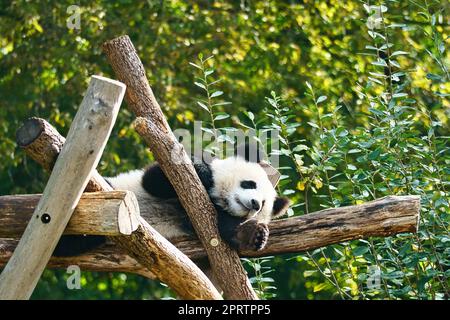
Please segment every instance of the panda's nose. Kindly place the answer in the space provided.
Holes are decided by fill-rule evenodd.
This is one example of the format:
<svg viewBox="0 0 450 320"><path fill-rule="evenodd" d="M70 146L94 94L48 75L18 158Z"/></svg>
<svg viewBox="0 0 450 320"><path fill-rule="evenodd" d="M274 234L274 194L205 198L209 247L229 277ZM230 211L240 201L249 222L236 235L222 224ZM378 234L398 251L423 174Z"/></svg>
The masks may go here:
<svg viewBox="0 0 450 320"><path fill-rule="evenodd" d="M260 205L258 201L259 200L252 199L251 201L252 207L254 210L258 210L260 209Z"/></svg>

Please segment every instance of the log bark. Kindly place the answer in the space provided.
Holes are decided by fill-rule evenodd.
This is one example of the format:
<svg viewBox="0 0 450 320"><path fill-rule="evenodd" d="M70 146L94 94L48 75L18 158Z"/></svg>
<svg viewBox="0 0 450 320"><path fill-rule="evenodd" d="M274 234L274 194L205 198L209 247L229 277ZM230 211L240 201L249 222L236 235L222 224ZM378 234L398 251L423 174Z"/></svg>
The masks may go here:
<svg viewBox="0 0 450 320"><path fill-rule="evenodd" d="M239 252L241 257L259 257L291 253L298 253L341 242L371 237L384 237L407 232L417 232L420 207L420 196L389 196L359 205L328 209L306 215L273 221L269 224L270 234L267 246L262 250L255 252ZM79 259L83 262L89 261L87 257L94 257L90 265L86 265L89 269L95 266L95 270L102 270L101 264L105 264L105 270L112 271L112 263L107 263L107 256L113 252L112 260L125 261L117 266L117 271L124 271L131 272L136 264L128 261L123 250L114 249L110 244L86 255L68 259L73 262ZM178 238L168 238L175 246L192 259L201 259L207 256L198 238L193 235L188 235ZM53 265L61 266L65 260L57 258L52 258ZM8 254L6 250L0 257L0 267ZM167 223L164 221L152 220L156 225ZM0 238L4 236L3 230L0 234ZM96 262L98 256L103 257Z"/></svg>
<svg viewBox="0 0 450 320"><path fill-rule="evenodd" d="M72 234L103 235L108 236L129 235L138 228L139 222L139 208L137 200L133 192L125 191L111 191L107 192L86 193L82 195L64 231L64 234ZM0 238L20 238L29 222L38 203L42 195L36 194L34 195L20 195L0 196Z"/></svg>
<svg viewBox="0 0 450 320"><path fill-rule="evenodd" d="M110 237L109 239L121 247L121 251L130 254L133 258L124 257L122 252L120 259L115 255L111 256L111 261L106 269L114 267L114 260L118 263L117 268L121 269L124 263L130 264L130 271L135 265L136 260L142 265L137 270L147 269L148 272L139 271L143 276L150 273L169 286L181 297L185 299L223 299L210 281L192 261L149 225L140 221L139 226L130 236L122 236ZM52 126L42 119L33 118L29 121L25 122L23 126L41 126L37 123L44 123L43 130L34 130L22 128L17 132L34 132L37 136L31 136L27 138L29 142L24 149L26 153L31 155L34 160L43 165L48 163L47 168L53 167L50 159L56 159L53 153L43 153L42 150L61 150L64 139ZM95 171L86 189L87 192L112 191L111 186ZM97 253L90 264L88 258L93 256L81 258L89 267L98 260L103 263L109 259L107 253ZM35 140L39 144L39 148L33 146ZM67 262L68 258L58 258Z"/></svg>
<svg viewBox="0 0 450 320"><path fill-rule="evenodd" d="M128 105L138 118L135 122L136 130L150 148L165 174L173 186L182 205L185 209L200 240L207 253L209 261L219 284L228 299L258 299L240 262L238 254L222 241L218 233L216 212L189 158L181 145L174 136L148 83L144 68L131 41L128 36L123 36L104 43L103 48L118 79L127 85L126 101Z"/></svg>
<svg viewBox="0 0 450 320"><path fill-rule="evenodd" d="M40 118L32 117L25 121L23 125L16 131L16 141L19 147L25 150L28 156L37 162L47 171L51 171L56 160L65 142L65 138L59 134L59 132L45 120ZM112 190L111 186L104 180L96 170L94 170L86 188L86 190L97 191L103 190L107 191Z"/></svg>
<svg viewBox="0 0 450 320"><path fill-rule="evenodd" d="M72 265L78 265L82 271L111 272L124 272L137 274L152 279L157 278L154 274L127 254L127 251L119 247L112 241L96 250L82 255L71 257L52 257L46 267L52 269L64 269ZM6 265L18 243L18 240L14 239L0 239L0 268Z"/></svg>
<svg viewBox="0 0 450 320"><path fill-rule="evenodd" d="M86 93L69 131L67 140L58 157L42 196L13 255L4 269L0 276L0 299L28 299L31 295L65 228L89 180L92 171L97 166L115 121L126 87L120 82L93 75Z"/></svg>

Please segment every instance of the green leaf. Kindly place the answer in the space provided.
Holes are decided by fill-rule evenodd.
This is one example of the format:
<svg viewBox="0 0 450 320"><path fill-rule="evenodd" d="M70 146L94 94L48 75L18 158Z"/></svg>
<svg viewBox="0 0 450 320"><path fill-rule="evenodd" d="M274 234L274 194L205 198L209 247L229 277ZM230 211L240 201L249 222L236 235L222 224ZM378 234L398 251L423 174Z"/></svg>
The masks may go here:
<svg viewBox="0 0 450 320"><path fill-rule="evenodd" d="M409 54L409 52L403 51L396 51L392 53L390 57L398 56L399 55L405 55Z"/></svg>
<svg viewBox="0 0 450 320"><path fill-rule="evenodd" d="M391 60L393 59L389 60L389 63L393 66L397 68L401 68L400 64L395 60Z"/></svg>
<svg viewBox="0 0 450 320"><path fill-rule="evenodd" d="M191 62L189 62L190 65L201 70L202 70L202 68L196 64Z"/></svg>
<svg viewBox="0 0 450 320"><path fill-rule="evenodd" d="M347 136L349 132L344 128L343 127L339 127L336 131L336 135L339 137L343 137Z"/></svg>
<svg viewBox="0 0 450 320"><path fill-rule="evenodd" d="M315 123L311 122L307 122L309 125L315 128L320 129L320 127Z"/></svg>
<svg viewBox="0 0 450 320"><path fill-rule="evenodd" d="M316 103L318 104L326 100L327 98L327 96L321 96L317 99Z"/></svg>
<svg viewBox="0 0 450 320"><path fill-rule="evenodd" d="M376 149L370 153L369 152L368 159L370 160L374 160L378 158L381 152L381 150L382 149L378 148Z"/></svg>
<svg viewBox="0 0 450 320"><path fill-rule="evenodd" d="M216 91L211 94L211 98L217 97L222 95L224 93L221 91Z"/></svg>
<svg viewBox="0 0 450 320"><path fill-rule="evenodd" d="M356 256L361 256L369 251L369 247L367 246L359 246L355 248L352 251L353 255Z"/></svg>
<svg viewBox="0 0 450 320"><path fill-rule="evenodd" d="M426 77L428 77L426 78L432 80L437 81L442 81L442 77L439 75L434 74L430 73L427 73Z"/></svg>
<svg viewBox="0 0 450 320"><path fill-rule="evenodd" d="M380 59L376 61L371 63L372 65L386 67L388 66L386 62L384 60Z"/></svg>
<svg viewBox="0 0 450 320"><path fill-rule="evenodd" d="M229 105L233 103L231 102L222 102L218 103L212 104L212 106L216 106Z"/></svg>
<svg viewBox="0 0 450 320"><path fill-rule="evenodd" d="M400 98L408 96L408 94L406 93L395 93L397 94L393 94L392 97L395 98Z"/></svg>
<svg viewBox="0 0 450 320"><path fill-rule="evenodd" d="M253 113L251 111L247 111L246 113L245 111L246 116L252 121L254 121L255 117Z"/></svg>
<svg viewBox="0 0 450 320"><path fill-rule="evenodd" d="M201 83L197 82L194 82L195 85L205 90L207 90L205 85Z"/></svg>
<svg viewBox="0 0 450 320"><path fill-rule="evenodd" d="M383 85L383 82L378 79L372 77L368 77L368 79L372 81L381 85Z"/></svg>
<svg viewBox="0 0 450 320"><path fill-rule="evenodd" d="M326 282L324 282L319 284L318 284L313 287L313 292L317 292L321 291L329 286L328 285Z"/></svg>
<svg viewBox="0 0 450 320"><path fill-rule="evenodd" d="M199 101L197 101L197 104L204 109L209 112L210 111L208 107L203 103Z"/></svg>
<svg viewBox="0 0 450 320"><path fill-rule="evenodd" d="M210 56L204 60L202 61L205 62L213 58L215 56L213 55Z"/></svg>
<svg viewBox="0 0 450 320"><path fill-rule="evenodd" d="M222 114L219 114L214 117L214 121L217 121L229 118L230 116L231 115L224 113L220 113Z"/></svg>
<svg viewBox="0 0 450 320"><path fill-rule="evenodd" d="M214 130L213 130L209 128L202 127L201 130L208 133L212 135L214 135Z"/></svg>
<svg viewBox="0 0 450 320"><path fill-rule="evenodd" d="M299 152L305 150L309 150L309 147L308 146L303 144L300 144L296 146L293 150L295 152Z"/></svg>
<svg viewBox="0 0 450 320"><path fill-rule="evenodd" d="M385 115L384 112L381 111L374 108L369 108L368 110L372 113L379 116L383 116Z"/></svg>

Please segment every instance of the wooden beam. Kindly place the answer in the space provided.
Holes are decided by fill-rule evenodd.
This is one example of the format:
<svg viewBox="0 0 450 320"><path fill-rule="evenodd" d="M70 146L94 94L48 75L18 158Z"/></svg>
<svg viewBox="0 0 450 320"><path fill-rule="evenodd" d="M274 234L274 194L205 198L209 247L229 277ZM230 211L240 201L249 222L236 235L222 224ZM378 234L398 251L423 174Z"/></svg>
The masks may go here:
<svg viewBox="0 0 450 320"><path fill-rule="evenodd" d="M133 257L132 261L138 261L142 267L136 270L147 269L153 275L173 289L183 299L223 299L206 275L186 256L147 223L140 221L138 228L129 236L122 236L110 237L110 239L121 247L122 251L127 253ZM51 154L42 152L49 149L60 151L65 140L54 128L43 119L33 118L22 126L41 127L45 129L36 130L21 128L20 132L33 133L37 136L30 135L29 142L24 149L27 154L31 154L33 158L40 164L50 163L48 169L52 167L49 157L56 158ZM87 192L110 191L111 187L96 171L86 188ZM115 260L127 262L131 260L125 258L121 260L111 255L112 262L107 266L112 269ZM39 141L39 148L33 147L34 141ZM104 261L109 258L105 254L99 261ZM116 267L121 268L122 262ZM38 125L44 121L44 125Z"/></svg>
<svg viewBox="0 0 450 320"><path fill-rule="evenodd" d="M400 233L417 232L420 207L420 196L390 196L359 205L328 209L306 215L273 221L269 224L270 234L268 243L262 251L240 252L241 257L259 257L291 253L298 253L341 242L371 237L385 237ZM206 257L206 253L198 239L194 235L186 234L185 236L176 238L168 238L175 246L192 259L200 259ZM112 251L111 247L105 247L87 254L93 256L99 255L105 256ZM168 222L160 218L160 214L154 212L156 218L152 220L156 227L164 225ZM122 250L115 250L114 260L122 254ZM102 270L100 265L105 260L101 260L96 270ZM7 231L3 230L0 234L2 238ZM168 223L181 223L176 220L172 220ZM7 233L16 238L18 234ZM0 226L3 221L0 217ZM124 257L118 260L126 260ZM56 259L52 261L60 261Z"/></svg>
<svg viewBox="0 0 450 320"><path fill-rule="evenodd" d="M137 200L133 192L127 191L112 191L106 192L86 193L82 195L63 234L72 234L103 235L108 236L129 235L138 228L139 222L139 208ZM34 212L41 197L38 193L34 195L18 195L0 196L0 238L20 238L24 231Z"/></svg>
<svg viewBox="0 0 450 320"><path fill-rule="evenodd" d="M126 101L128 105L138 118L135 122L136 130L150 148L165 174L173 186L182 205L185 209L195 230L205 249L210 263L218 283L228 299L254 299L258 298L252 287L238 256L237 252L233 250L220 238L217 225L217 215L208 195L183 147L174 136L149 85L144 68L131 41L128 36L123 36L104 43L103 49L117 77L127 85Z"/></svg>
<svg viewBox="0 0 450 320"><path fill-rule="evenodd" d="M97 76L93 76L83 100L70 128L67 140L59 155L43 194L13 255L4 269L0 276L0 299L28 299L31 295L79 200L84 189L89 181L92 170L97 166L113 126L125 92L125 85L120 82Z"/></svg>
<svg viewBox="0 0 450 320"><path fill-rule="evenodd" d="M126 250L119 247L111 241L99 248L88 253L82 255L70 257L52 257L46 267L52 269L64 269L72 265L78 265L82 271L109 272L124 272L137 274L154 280L156 277L153 273L139 263L133 258L128 255ZM0 268L6 265L18 243L18 240L14 239L0 239Z"/></svg>

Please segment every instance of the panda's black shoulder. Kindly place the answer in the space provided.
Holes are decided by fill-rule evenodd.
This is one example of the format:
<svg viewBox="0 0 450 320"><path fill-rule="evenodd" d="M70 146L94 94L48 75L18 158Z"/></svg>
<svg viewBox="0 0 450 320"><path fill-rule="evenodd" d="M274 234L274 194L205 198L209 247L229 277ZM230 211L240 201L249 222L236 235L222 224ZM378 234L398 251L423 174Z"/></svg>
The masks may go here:
<svg viewBox="0 0 450 320"><path fill-rule="evenodd" d="M197 158L192 158L192 161L194 165L194 167L202 183L207 191L210 191L214 186L214 179L212 170L210 165L204 161Z"/></svg>
<svg viewBox="0 0 450 320"><path fill-rule="evenodd" d="M162 170L159 164L155 163L145 169L143 174L141 183L143 188L150 194L156 197L165 199L174 198L177 196L175 191L173 187ZM192 159L196 171L201 181L205 188L208 192L212 189L214 185L213 174L211 168L209 164L201 160L196 159Z"/></svg>

